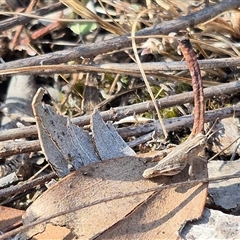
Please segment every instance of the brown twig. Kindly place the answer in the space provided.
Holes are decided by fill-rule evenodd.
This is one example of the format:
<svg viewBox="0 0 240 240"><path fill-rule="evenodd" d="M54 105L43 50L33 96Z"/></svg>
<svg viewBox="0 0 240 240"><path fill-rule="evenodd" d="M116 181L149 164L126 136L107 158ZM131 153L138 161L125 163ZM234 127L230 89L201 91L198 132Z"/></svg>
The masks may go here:
<svg viewBox="0 0 240 240"><path fill-rule="evenodd" d="M38 30L31 34L31 36L25 38L20 41L21 46L22 45L26 45L30 43L32 41L40 38L60 28L61 28L61 26L60 22L56 22L58 21L54 22Z"/></svg>
<svg viewBox="0 0 240 240"><path fill-rule="evenodd" d="M180 40L179 41L179 45L187 64L192 78L192 85L194 97L194 120L193 127L191 135L191 137L193 137L200 133L204 134L204 126L205 108L204 95L203 90L202 79L196 55L189 40L189 39L184 38Z"/></svg>
<svg viewBox="0 0 240 240"><path fill-rule="evenodd" d="M56 175L53 171L52 173L46 175L35 179L30 181L25 181L27 182L22 183L19 185L9 187L4 189L0 189L0 198L7 197L11 195L21 193L29 189L31 189L39 185L43 185L44 184L48 181L49 181L53 178L57 176Z"/></svg>
<svg viewBox="0 0 240 240"><path fill-rule="evenodd" d="M129 106L125 106L114 108L110 110L101 112L100 114L104 121L117 121L128 116L132 116L136 114L140 114L145 112L154 110L153 104L149 101L141 103L135 104ZM206 99L208 99L216 95L219 95L217 96L232 94L236 93L240 91L240 81L236 81L207 88L204 89L204 95ZM0 141L4 141L13 139L24 138L38 135L37 132L36 126L29 126L27 127L23 127L16 129L6 130L0 131ZM157 103L162 109L186 103L193 103L193 92L187 92L171 96L170 96L157 100ZM84 115L84 116L73 118L72 122L80 126L89 125L90 121L91 115Z"/></svg>
<svg viewBox="0 0 240 240"><path fill-rule="evenodd" d="M134 127L130 127L127 129L117 129L118 133L124 138L128 137L129 136L137 136L141 131L143 136L141 136L127 143L130 147L134 147L140 144L142 144L152 139L152 136L154 128L154 124L153 123L150 123L142 125L136 127L137 129L132 128ZM205 117L205 122L213 122L218 118L219 120L225 118L233 117L237 117L240 116L240 108L238 107L228 107L220 109L219 109L206 112ZM182 129L184 125L184 127L189 127L193 126L193 115L186 115L188 116L179 117L171 119L166 119L164 122L167 131L174 131Z"/></svg>
<svg viewBox="0 0 240 240"><path fill-rule="evenodd" d="M73 65L51 65L33 66L13 68L1 70L0 75L25 74L46 75L57 74L82 72L86 73L90 72L99 73L124 74L134 76L142 76L136 63L108 63L106 64L84 65L85 64ZM163 79L172 80L180 80L189 83L190 80L187 78L176 77L172 75L161 76L162 73L159 71L167 71L186 70L188 69L187 65L185 61L180 62L176 61L174 62L158 62L142 63L143 69L145 73L150 75L159 77L159 74ZM199 65L200 69L228 68L236 67L240 65L240 57L233 58L224 58L214 59L198 60ZM213 85L213 82L204 81L204 85Z"/></svg>
<svg viewBox="0 0 240 240"><path fill-rule="evenodd" d="M35 141L25 141L1 142L0 145L0 158L2 158L18 154L40 151L41 149L40 142L37 140L33 140ZM0 170L2 166L3 165L0 165ZM1 173L0 175L1 177Z"/></svg>
<svg viewBox="0 0 240 240"><path fill-rule="evenodd" d="M134 147L140 144L142 144L148 141L152 138L153 132L155 129L155 123L151 122L152 123L139 124L141 125L119 128L117 130L121 137L126 138L134 136L136 138L128 143L129 147ZM18 154L40 151L41 149L39 140L32 141L27 141L5 142L0 142L0 158L6 157ZM236 116L240 116L240 107L228 107L224 108L206 112L205 117L205 122L209 122L213 121L217 118L221 119ZM186 116L178 117L164 120L164 124L167 132L172 131L180 130L184 127L191 127L193 124L193 115L188 115ZM0 173L1 171L1 165L0 167ZM162 132L159 133L162 134ZM11 135L8 136L11 137Z"/></svg>

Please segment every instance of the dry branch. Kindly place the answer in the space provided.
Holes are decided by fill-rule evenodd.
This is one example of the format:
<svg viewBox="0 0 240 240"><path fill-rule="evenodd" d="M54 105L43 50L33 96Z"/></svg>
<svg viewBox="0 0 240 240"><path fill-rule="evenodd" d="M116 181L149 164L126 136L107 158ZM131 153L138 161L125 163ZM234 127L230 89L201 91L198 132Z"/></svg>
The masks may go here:
<svg viewBox="0 0 240 240"><path fill-rule="evenodd" d="M124 74L134 76L142 76L136 63L106 63L108 64L84 65L49 65L35 66L16 68L12 68L4 70L1 70L0 75L19 74L23 74L48 75L58 73L58 74L69 73L85 72L86 73L90 72L99 73ZM175 62L158 62L142 63L142 66L145 73L150 75L159 77L159 74L163 71L188 70L187 65L185 61L177 61ZM240 57L232 58L228 58L210 59L202 60L198 60L199 65L200 69L204 69L227 68L236 67L240 65ZM175 80L174 76L169 76L169 80Z"/></svg>
<svg viewBox="0 0 240 240"><path fill-rule="evenodd" d="M146 142L152 138L153 132L155 129L153 122L148 124L145 124L140 126L134 127L129 127L125 129L119 129L117 130L120 135L124 138L131 136L138 136L140 131L141 132L146 134L145 135L138 138L127 143L130 147L134 147L138 145ZM210 111L205 112L205 122L214 122L217 118L221 119L225 118L234 117L240 116L240 106L239 105L232 107L228 107ZM185 115L187 116L178 117L164 120L164 123L166 127L167 132L172 131L180 130L184 127L192 127L194 119L194 115Z"/></svg>
<svg viewBox="0 0 240 240"><path fill-rule="evenodd" d="M56 177L56 174L53 172L44 176L37 178L36 179L27 181L23 183L21 183L21 185L12 186L4 189L0 189L0 198L5 198L9 196L14 194L18 194L23 192L29 189L31 189L39 185L44 185L48 180L49 182L52 178Z"/></svg>
<svg viewBox="0 0 240 240"><path fill-rule="evenodd" d="M106 111L100 113L104 121L117 121L128 116L132 116L136 114L145 113L143 112L155 110L153 104L149 101L140 103L129 106L119 107ZM240 83L238 80L237 82L233 82L210 87L204 89L205 100L214 96L218 96L232 94L236 93L240 91ZM31 137L37 135L37 131L36 126L32 126L28 127L22 127L18 129L4 130L0 132L0 141L4 141L12 139ZM186 103L193 103L193 92L184 92L186 93L179 94L172 96L166 97L158 100L157 103L160 109L162 109ZM90 123L90 119L91 115L86 115L72 119L72 122L80 126L88 125Z"/></svg>
<svg viewBox="0 0 240 240"><path fill-rule="evenodd" d="M155 125L160 123L150 122L152 123L141 124L141 125L122 128L117 129L118 133L124 138L127 138L135 135L136 139L128 142L129 147L134 147L138 145L146 142L152 138L153 132L155 129ZM0 142L0 158L6 157L19 154L40 151L41 149L39 140L32 141L28 141L6 142ZM240 105L233 107L228 107L220 109L210 111L206 112L205 117L205 121L208 122L214 121L217 118L221 119L236 116L240 116ZM193 121L194 115L185 115L187 116L178 117L164 120L164 124L167 132L171 131L175 131L180 129L189 127L189 128L193 125ZM139 135L143 135L141 136L137 138ZM159 133L162 134L161 130Z"/></svg>

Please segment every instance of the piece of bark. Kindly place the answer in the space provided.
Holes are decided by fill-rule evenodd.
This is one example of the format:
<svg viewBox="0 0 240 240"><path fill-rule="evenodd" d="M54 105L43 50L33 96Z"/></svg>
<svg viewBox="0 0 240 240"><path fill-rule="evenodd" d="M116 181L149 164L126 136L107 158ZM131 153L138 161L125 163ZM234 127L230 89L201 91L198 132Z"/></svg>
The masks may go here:
<svg viewBox="0 0 240 240"><path fill-rule="evenodd" d="M188 224L188 225L183 231L182 239L186 240L205 239L240 239L240 233L239 229L240 227L239 220L239 216L235 216L228 214L226 214L220 211L209 209L205 209L205 210L201 219L192 222Z"/></svg>

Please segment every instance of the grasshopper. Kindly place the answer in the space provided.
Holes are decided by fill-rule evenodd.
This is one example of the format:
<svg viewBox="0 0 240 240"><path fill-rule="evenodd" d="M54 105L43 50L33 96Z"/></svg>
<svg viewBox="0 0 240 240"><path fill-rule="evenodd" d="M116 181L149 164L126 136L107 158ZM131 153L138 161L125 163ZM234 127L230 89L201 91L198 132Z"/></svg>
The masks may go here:
<svg viewBox="0 0 240 240"><path fill-rule="evenodd" d="M178 146L169 154L155 166L151 168L146 169L143 174L144 179L145 178L151 178L156 177L162 175L168 176L172 176L177 174L183 170L188 164L190 165L189 172L190 177L191 175L192 167L192 163L194 159L198 157L198 154L202 152L205 148L207 144L208 139L214 134L216 133L216 131L211 134L208 136L212 128L211 128L209 132L205 135L201 133L197 134L196 136L191 139L186 141Z"/></svg>
<svg viewBox="0 0 240 240"><path fill-rule="evenodd" d="M179 42L179 46L186 60L190 73L192 77L192 83L194 94L194 102L195 106L194 113L194 121L193 130L194 137L181 144L154 167L146 169L143 174L143 178L150 178L162 175L170 176L175 175L182 171L189 163L190 166L189 171L189 175L192 176L192 170L193 160L205 149L207 142L208 138L208 134L205 135L201 133L204 125L204 115L205 111L204 104L204 96L201 76L200 69L198 64L196 55L190 43L189 39L183 38L178 41ZM196 135L194 134L199 133Z"/></svg>

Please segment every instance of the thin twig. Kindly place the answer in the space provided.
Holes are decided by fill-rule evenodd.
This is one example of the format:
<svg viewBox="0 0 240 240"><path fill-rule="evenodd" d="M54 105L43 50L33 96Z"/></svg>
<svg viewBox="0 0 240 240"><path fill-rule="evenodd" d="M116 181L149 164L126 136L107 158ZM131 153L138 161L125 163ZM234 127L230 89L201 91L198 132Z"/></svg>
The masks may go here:
<svg viewBox="0 0 240 240"><path fill-rule="evenodd" d="M24 27L23 25L22 25L18 27L15 33L13 40L11 42L10 48L13 49L14 49L14 48L16 45L19 39L21 33ZM32 0L28 6L25 12L28 13L33 10L33 9L37 4L38 0Z"/></svg>
<svg viewBox="0 0 240 240"><path fill-rule="evenodd" d="M28 16L15 16L17 17L10 18L0 22L0 32L11 29L11 28L19 25L23 25L29 22L32 18ZM64 10L62 9L66 8L62 3L58 2L58 3L39 9L30 13L33 15L36 15L43 16L50 13L57 11Z"/></svg>
<svg viewBox="0 0 240 240"><path fill-rule="evenodd" d="M132 116L143 113L147 111L151 111L154 110L154 107L150 100L142 103L134 104L130 106L119 107L106 111L101 112L100 114L104 121L117 121L128 116ZM204 89L204 93L205 99L212 98L210 97L232 94L236 93L240 91L240 81L236 81L207 88ZM4 141L12 139L24 138L38 135L37 134L36 126L29 126L27 127L23 127L16 129L6 130L0 131L0 141ZM157 100L158 106L162 108L162 109L186 103L193 103L193 92L186 92L176 95L167 97ZM91 115L86 115L79 117L71 119L73 123L82 126L89 125L90 121ZM235 109L234 107L229 109L229 111L233 111Z"/></svg>
<svg viewBox="0 0 240 240"><path fill-rule="evenodd" d="M106 64L84 65L85 64L73 65L52 65L32 66L12 68L4 70L1 70L0 75L27 74L34 74L49 75L57 73L76 73L80 72L89 73L89 72L96 73L100 73L123 74L140 77L141 75L137 63L108 63ZM142 63L143 71L148 75L160 77L164 79L175 81L178 80L189 83L191 80L187 78L181 77L177 77L173 75L164 75L161 71L169 72L174 71L188 70L188 67L185 61L179 62L160 62ZM214 59L198 60L199 65L200 69L228 68L236 67L240 65L240 56L235 58L224 58ZM209 81L202 81L206 85L215 85L217 82ZM4 81L4 79L1 80Z"/></svg>
<svg viewBox="0 0 240 240"><path fill-rule="evenodd" d="M33 188L38 185L42 185L46 183L48 181L57 176L56 175L53 171L52 173L46 175L33 180L24 182L18 185L9 187L8 188L0 189L0 198L7 197L11 195L21 193L25 191Z"/></svg>
<svg viewBox="0 0 240 240"><path fill-rule="evenodd" d="M134 147L140 144L142 144L152 139L153 132L156 124L160 124L157 122L149 122L151 123L140 124L140 125L121 128L116 129L121 136L126 139L126 138L134 136L134 140L128 142L129 147ZM40 151L41 149L39 140L35 140L29 141L15 141L11 142L9 141L0 143L0 158L6 157L18 154L33 152ZM193 123L193 115L185 115L187 116L178 117L164 120L164 124L167 132L179 130L183 128L183 127L188 128L192 127ZM221 119L236 116L234 117L240 116L240 107L228 107L206 112L205 117L205 121L210 122L217 118ZM8 130L9 134L8 137L15 136L13 130L15 131L18 129ZM26 134L24 135L29 135L26 127ZM137 136L142 135L139 137Z"/></svg>

